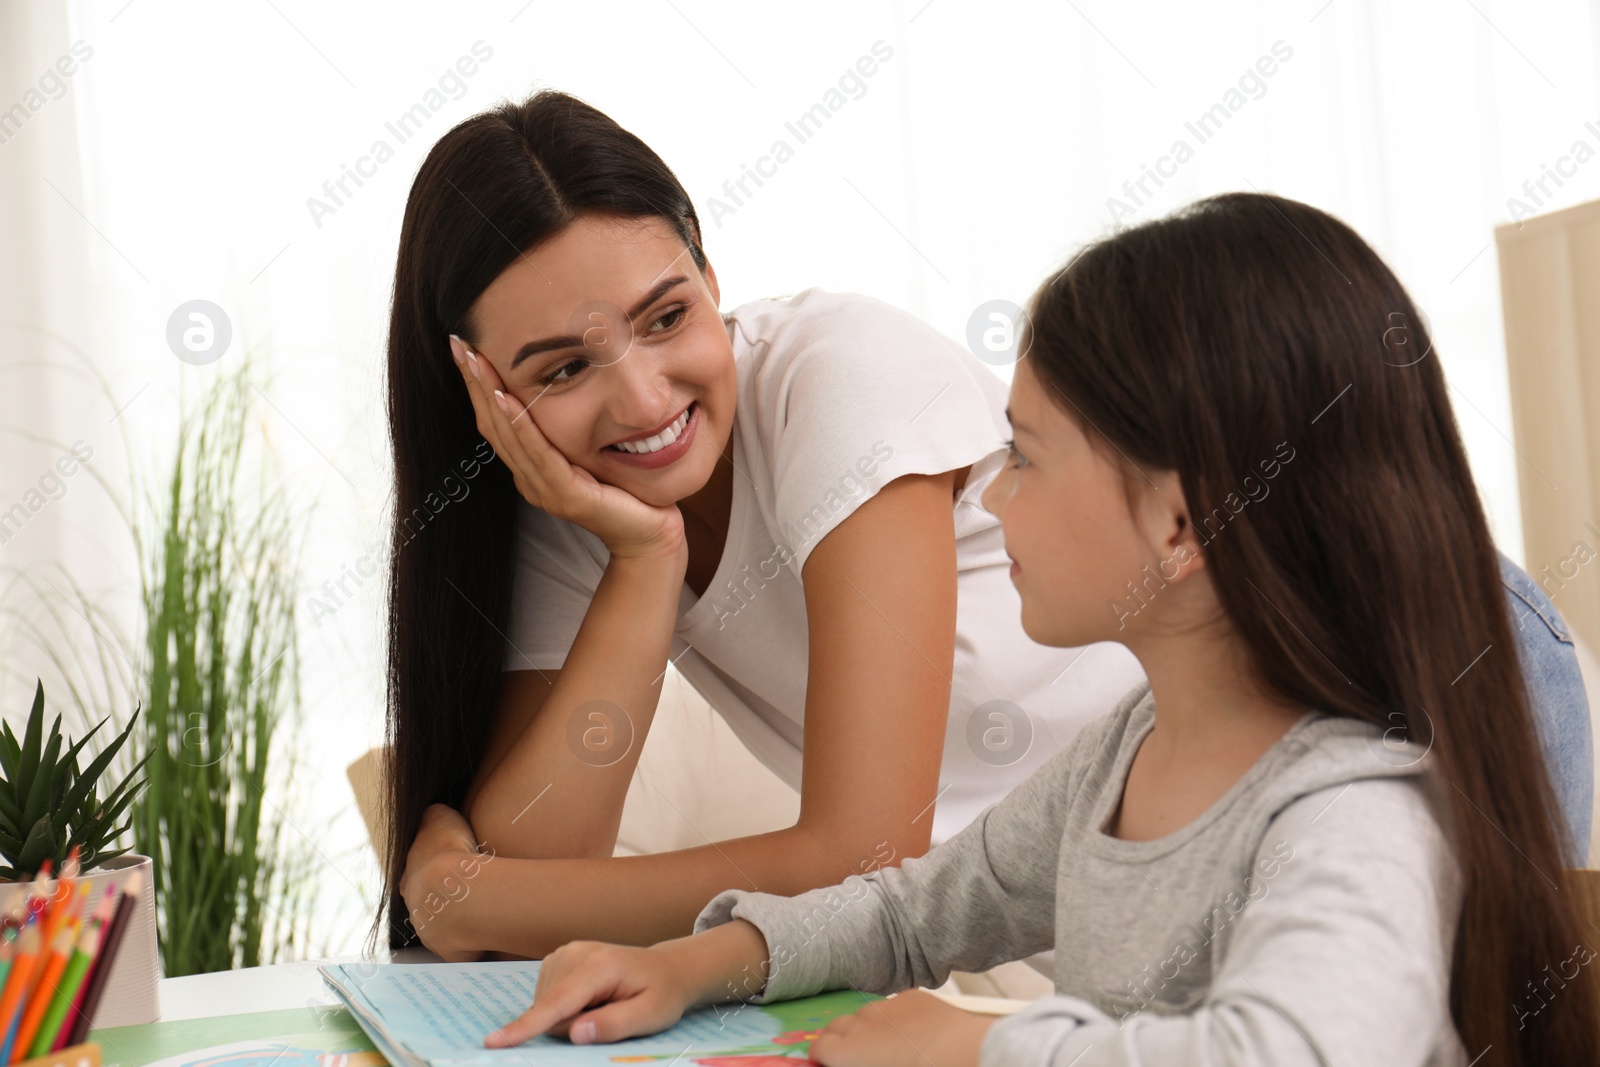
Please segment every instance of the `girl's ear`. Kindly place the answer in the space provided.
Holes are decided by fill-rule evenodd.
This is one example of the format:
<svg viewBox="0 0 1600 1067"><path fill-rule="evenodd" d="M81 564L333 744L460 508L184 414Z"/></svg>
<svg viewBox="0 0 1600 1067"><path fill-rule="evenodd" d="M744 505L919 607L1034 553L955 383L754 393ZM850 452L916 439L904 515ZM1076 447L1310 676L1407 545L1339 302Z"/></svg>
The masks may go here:
<svg viewBox="0 0 1600 1067"><path fill-rule="evenodd" d="M1205 562L1201 538L1193 524L1178 473L1174 470L1151 473L1151 483L1144 486L1138 522L1141 536L1159 563L1162 578L1168 582L1181 581L1204 568Z"/></svg>

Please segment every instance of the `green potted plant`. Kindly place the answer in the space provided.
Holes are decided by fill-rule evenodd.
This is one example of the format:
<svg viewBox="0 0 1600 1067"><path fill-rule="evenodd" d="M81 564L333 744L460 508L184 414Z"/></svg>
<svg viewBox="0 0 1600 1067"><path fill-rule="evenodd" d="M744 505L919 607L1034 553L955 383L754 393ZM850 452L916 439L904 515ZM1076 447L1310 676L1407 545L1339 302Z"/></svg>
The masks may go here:
<svg viewBox="0 0 1600 1067"><path fill-rule="evenodd" d="M145 476L125 440L132 475L123 486L94 468L85 468L113 501L130 535L140 583L133 626L123 616L121 598L85 589L65 567L24 569L14 583L34 600L23 609L9 603L10 584L0 585L0 619L13 619L60 676L51 693L72 722L92 723L111 708L114 731L123 729L130 704L141 708L115 766L139 760L149 784L123 810L130 821L134 856L119 856L110 865L146 863L145 892L153 895L160 975L176 977L333 953L327 942L312 950L312 921L325 855L299 828L317 824L304 804L301 758L304 739L296 599L301 583L295 526L304 515L281 479L275 450L253 399L264 395L251 379L249 355L234 369L204 368L204 394L180 404L176 450L157 449L153 476Z"/></svg>
<svg viewBox="0 0 1600 1067"><path fill-rule="evenodd" d="M132 806L135 843L152 857L164 975L176 977L305 958L322 858L300 827L314 825L303 809L299 768L302 728L296 593L299 587L295 494L283 490L269 442L248 432L257 422L256 389L243 365L212 380L199 407L185 410L169 475L133 524L142 570L144 637L138 655L145 711L135 745L151 754L150 787Z"/></svg>
<svg viewBox="0 0 1600 1067"><path fill-rule="evenodd" d="M147 782L136 777L150 756L146 755L107 793L100 780L128 738L138 714L86 767L79 768L79 756L106 720L102 720L75 743L61 735L59 713L47 731L44 726L44 695L41 679L20 742L8 721L0 724L0 872L0 879L12 882L32 881L48 859L52 874L60 876L74 847L80 863L79 881L88 885L88 900L98 901L108 883L120 886L137 870L143 870L143 887L93 1022L97 1027L155 1021L159 1017L158 982L160 976L151 859L114 846L132 821L116 824Z"/></svg>

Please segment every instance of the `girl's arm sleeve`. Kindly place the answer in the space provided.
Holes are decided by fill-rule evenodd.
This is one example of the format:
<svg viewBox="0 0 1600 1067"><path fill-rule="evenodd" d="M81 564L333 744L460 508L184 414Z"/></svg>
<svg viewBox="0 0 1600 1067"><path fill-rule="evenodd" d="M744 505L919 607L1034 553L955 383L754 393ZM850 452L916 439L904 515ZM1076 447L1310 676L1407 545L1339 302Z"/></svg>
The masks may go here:
<svg viewBox="0 0 1600 1067"><path fill-rule="evenodd" d="M845 987L886 995L912 986L941 986L952 970L979 971L1050 948L1054 942L1054 908L1058 850L1080 760L1089 758L1103 730L1104 718L1091 725L1004 798L985 809L973 822L927 854L792 897L730 889L713 898L695 920L696 933L739 917L752 922L767 940L769 959L765 973L749 976L741 988L729 989L729 997L763 1004Z"/></svg>
<svg viewBox="0 0 1600 1067"><path fill-rule="evenodd" d="M1455 1062L1460 1049L1449 1010L1452 947L1460 897L1456 868L1417 778L1365 778L1308 794L1287 806L1271 821L1255 860L1282 859L1282 842L1292 845L1292 857L1231 925L1231 936L1206 1000L1188 1015L1156 1015L1146 1010L1118 1021L1076 997L1048 996L992 1025L980 1049L980 1067L1027 1064L1047 1067L1160 1064L1170 1067L1289 1067L1378 1062L1390 1067Z"/></svg>

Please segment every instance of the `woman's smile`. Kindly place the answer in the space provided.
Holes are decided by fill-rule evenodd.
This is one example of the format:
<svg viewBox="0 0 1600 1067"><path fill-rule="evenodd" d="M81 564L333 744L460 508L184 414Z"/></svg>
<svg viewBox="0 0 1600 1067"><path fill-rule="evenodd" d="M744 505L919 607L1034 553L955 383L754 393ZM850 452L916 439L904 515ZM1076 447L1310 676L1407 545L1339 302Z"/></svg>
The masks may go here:
<svg viewBox="0 0 1600 1067"><path fill-rule="evenodd" d="M700 419L700 408L697 400L686 408L660 432L637 438L607 445L601 451L618 461L634 467L655 468L665 466L686 455L696 435Z"/></svg>

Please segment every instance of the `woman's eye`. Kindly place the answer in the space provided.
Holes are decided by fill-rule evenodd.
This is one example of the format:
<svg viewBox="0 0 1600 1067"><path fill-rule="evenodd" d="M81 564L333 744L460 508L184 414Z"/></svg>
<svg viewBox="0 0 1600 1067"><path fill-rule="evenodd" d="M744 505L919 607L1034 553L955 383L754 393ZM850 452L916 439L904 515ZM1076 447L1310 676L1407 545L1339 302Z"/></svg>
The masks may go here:
<svg viewBox="0 0 1600 1067"><path fill-rule="evenodd" d="M587 360L577 359L560 366L550 373L539 379L540 384L549 387L572 381L586 367L590 365ZM668 311L653 321L647 333L657 333L676 328L683 320L689 309L688 305L681 305ZM570 375L564 373L575 368L576 372ZM662 330L655 329L662 324L666 324Z"/></svg>
<svg viewBox="0 0 1600 1067"><path fill-rule="evenodd" d="M574 368L583 368L589 364L584 360L574 360L560 366L554 371L540 379L540 384L547 386L562 384L572 380L576 375L569 377L561 377L564 371Z"/></svg>
<svg viewBox="0 0 1600 1067"><path fill-rule="evenodd" d="M686 305L680 305L657 318L651 325L650 332L659 332L653 328L663 323L667 323L665 329L671 329L678 325L686 314L688 309Z"/></svg>

